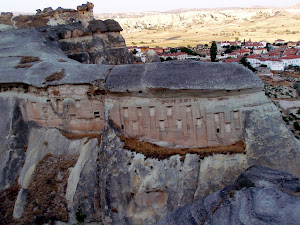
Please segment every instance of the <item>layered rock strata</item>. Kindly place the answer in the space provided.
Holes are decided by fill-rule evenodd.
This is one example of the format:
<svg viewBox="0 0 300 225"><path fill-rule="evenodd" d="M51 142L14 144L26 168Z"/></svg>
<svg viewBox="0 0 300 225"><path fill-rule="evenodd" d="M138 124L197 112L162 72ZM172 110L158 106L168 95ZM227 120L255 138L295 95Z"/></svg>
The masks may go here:
<svg viewBox="0 0 300 225"><path fill-rule="evenodd" d="M136 65L93 65L81 64L66 57L62 50L49 41L44 35L35 30L19 29L18 30L0 33L0 93L1 111L0 124L1 138L0 187L2 191L0 197L7 196L14 204L2 209L6 222L17 223L46 223L57 220L70 224L82 221L109 224L154 224L169 212L188 204L231 183L243 171L251 165L261 165L290 172L295 175L299 174L299 145L285 125L275 105L264 96L262 82L250 71L239 65L192 62L187 61ZM241 151L232 151L231 146L240 141L244 142ZM46 207L41 202L51 202L55 198L60 203L55 207ZM157 150L169 151L168 157L157 157ZM137 152L138 146L145 146L147 154ZM57 168L53 173L47 172L50 166ZM48 194L49 190L61 198ZM34 190L38 199L32 199ZM223 147L221 152L213 149ZM32 207L35 203L34 214Z"/></svg>

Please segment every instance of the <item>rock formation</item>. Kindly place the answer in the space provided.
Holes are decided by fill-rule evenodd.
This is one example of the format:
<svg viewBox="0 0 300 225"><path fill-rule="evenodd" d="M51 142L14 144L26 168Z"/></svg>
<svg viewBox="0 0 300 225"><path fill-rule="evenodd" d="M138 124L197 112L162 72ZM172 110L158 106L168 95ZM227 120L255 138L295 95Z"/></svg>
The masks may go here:
<svg viewBox="0 0 300 225"><path fill-rule="evenodd" d="M231 185L205 197L188 206L180 208L169 214L156 225L175 225L222 224L226 225L235 224L298 224L300 220L300 179L289 174L259 166L255 166L250 168L245 172Z"/></svg>
<svg viewBox="0 0 300 225"><path fill-rule="evenodd" d="M65 9L59 8L55 10L51 8L47 8L42 11L38 9L36 15L29 15L13 17L12 13L1 13L0 20L0 24L10 25L16 28L36 28L57 44L65 53L69 57L82 63L91 64L123 64L132 63L133 59L131 53L128 52L124 39L120 33L122 29L116 21L110 19L108 20L95 20L93 14L93 9L94 5L91 2L77 7L77 10L71 9Z"/></svg>
<svg viewBox="0 0 300 225"><path fill-rule="evenodd" d="M160 58L157 53L153 50L148 50L146 54L146 63L155 62L159 62L161 61Z"/></svg>
<svg viewBox="0 0 300 225"><path fill-rule="evenodd" d="M288 172L294 175L299 174L299 143L287 129L275 105L264 96L262 81L247 69L237 64L204 63L188 61L156 63L137 65L92 65L82 64L67 57L62 50L37 30L29 30L24 28L0 33L0 100L1 104L0 131L0 173L1 223L48 223L52 221L60 221L70 224L82 221L109 224L154 224L169 212L193 202L231 183L247 168L254 165L261 165Z"/></svg>

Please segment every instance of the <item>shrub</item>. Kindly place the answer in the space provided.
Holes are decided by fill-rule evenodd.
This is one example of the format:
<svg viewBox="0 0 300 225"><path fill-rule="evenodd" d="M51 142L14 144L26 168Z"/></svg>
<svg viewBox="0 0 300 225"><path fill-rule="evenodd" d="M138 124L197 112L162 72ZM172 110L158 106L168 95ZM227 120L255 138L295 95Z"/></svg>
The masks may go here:
<svg viewBox="0 0 300 225"><path fill-rule="evenodd" d="M79 206L77 209L76 213L75 214L76 219L78 223L84 223L84 222L86 218L86 216L82 211L81 207Z"/></svg>
<svg viewBox="0 0 300 225"><path fill-rule="evenodd" d="M294 122L293 125L294 129L300 131L300 124L298 122Z"/></svg>

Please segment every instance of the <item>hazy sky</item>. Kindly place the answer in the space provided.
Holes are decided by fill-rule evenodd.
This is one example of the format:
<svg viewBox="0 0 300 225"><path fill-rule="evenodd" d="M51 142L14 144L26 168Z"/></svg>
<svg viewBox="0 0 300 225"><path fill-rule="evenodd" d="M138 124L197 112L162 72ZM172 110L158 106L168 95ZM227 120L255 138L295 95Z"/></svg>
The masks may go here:
<svg viewBox="0 0 300 225"><path fill-rule="evenodd" d="M205 8L228 7L248 7L256 5L265 6L274 6L279 7L290 6L295 4L300 3L300 0L263 0L265 1L257 0L186 0L150 0L146 1L140 0L90 0L95 4L94 12L97 13L126 12L155 11L164 11L181 8ZM6 12L9 11L33 12L34 14L36 9L42 9L46 7L51 7L55 9L59 6L66 8L76 8L76 6L81 4L86 3L86 1L76 0L3 0L0 4L0 11Z"/></svg>

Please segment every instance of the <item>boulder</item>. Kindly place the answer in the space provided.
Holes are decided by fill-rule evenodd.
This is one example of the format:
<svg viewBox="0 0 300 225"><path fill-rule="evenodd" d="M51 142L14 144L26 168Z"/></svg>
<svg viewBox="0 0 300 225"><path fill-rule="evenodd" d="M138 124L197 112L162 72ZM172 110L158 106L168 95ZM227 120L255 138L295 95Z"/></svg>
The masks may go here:
<svg viewBox="0 0 300 225"><path fill-rule="evenodd" d="M224 224L222 225L238 224L298 224L300 220L300 182L299 178L295 177L290 174L260 166L253 166L247 170L232 184L221 190L207 196L190 205L178 209L170 213L165 217L159 221L157 225L179 225L183 224L187 225L210 224Z"/></svg>
<svg viewBox="0 0 300 225"><path fill-rule="evenodd" d="M160 62L160 58L157 53L153 50L148 50L146 54L146 63L155 62Z"/></svg>

